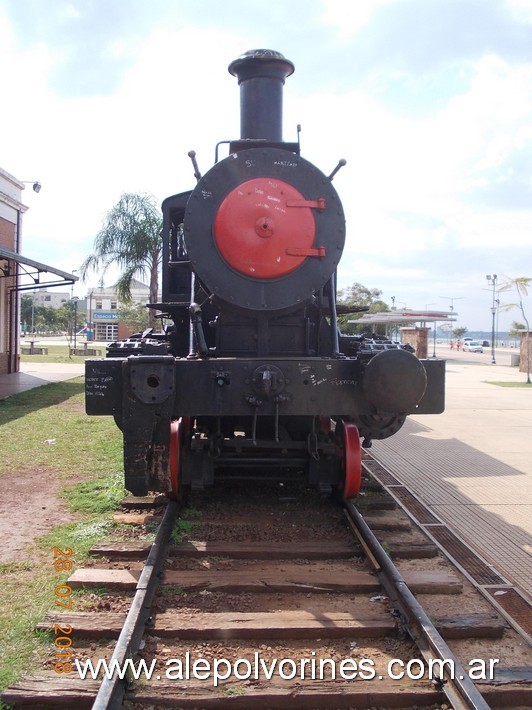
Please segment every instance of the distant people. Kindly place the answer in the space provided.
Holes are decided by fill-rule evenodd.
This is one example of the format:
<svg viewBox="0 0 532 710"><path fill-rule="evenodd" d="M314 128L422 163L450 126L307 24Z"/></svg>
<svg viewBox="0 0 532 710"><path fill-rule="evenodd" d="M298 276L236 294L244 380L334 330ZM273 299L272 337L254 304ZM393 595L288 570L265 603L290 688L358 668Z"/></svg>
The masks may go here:
<svg viewBox="0 0 532 710"><path fill-rule="evenodd" d="M450 342L450 349L454 351L455 343L452 339Z"/></svg>
<svg viewBox="0 0 532 710"><path fill-rule="evenodd" d="M456 345L457 351L460 351L462 347L462 343L459 339L456 341Z"/></svg>

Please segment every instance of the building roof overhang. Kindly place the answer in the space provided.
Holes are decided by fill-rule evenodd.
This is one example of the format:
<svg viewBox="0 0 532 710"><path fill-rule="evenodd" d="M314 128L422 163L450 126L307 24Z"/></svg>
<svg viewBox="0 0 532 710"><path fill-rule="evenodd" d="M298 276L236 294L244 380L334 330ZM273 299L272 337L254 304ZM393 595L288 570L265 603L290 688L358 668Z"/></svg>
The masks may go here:
<svg viewBox="0 0 532 710"><path fill-rule="evenodd" d="M78 280L77 276L23 256L5 247L0 246L0 262L3 260L8 263L3 268L0 264L0 278L15 275L9 265L9 261L16 262L21 268L18 275L24 280L14 288L19 291L30 290L73 284ZM50 275L51 280L41 281L41 276L44 274Z"/></svg>
<svg viewBox="0 0 532 710"><path fill-rule="evenodd" d="M454 311L450 312L446 311L430 311L408 310L403 309L392 311L379 313L365 314L358 319L348 321L349 323L358 325L363 324L406 324L418 323L455 321L457 313Z"/></svg>

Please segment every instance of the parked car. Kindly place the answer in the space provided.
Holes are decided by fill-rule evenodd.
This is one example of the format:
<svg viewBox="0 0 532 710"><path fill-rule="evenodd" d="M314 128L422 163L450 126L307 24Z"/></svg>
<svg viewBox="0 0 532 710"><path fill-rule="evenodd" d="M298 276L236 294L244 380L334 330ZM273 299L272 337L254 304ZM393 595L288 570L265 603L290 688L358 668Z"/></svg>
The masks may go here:
<svg viewBox="0 0 532 710"><path fill-rule="evenodd" d="M482 346L485 347L489 348L490 346L490 342L488 340L484 340L482 343Z"/></svg>
<svg viewBox="0 0 532 710"><path fill-rule="evenodd" d="M478 341L469 340L463 343L463 350L468 352L483 353L483 345Z"/></svg>

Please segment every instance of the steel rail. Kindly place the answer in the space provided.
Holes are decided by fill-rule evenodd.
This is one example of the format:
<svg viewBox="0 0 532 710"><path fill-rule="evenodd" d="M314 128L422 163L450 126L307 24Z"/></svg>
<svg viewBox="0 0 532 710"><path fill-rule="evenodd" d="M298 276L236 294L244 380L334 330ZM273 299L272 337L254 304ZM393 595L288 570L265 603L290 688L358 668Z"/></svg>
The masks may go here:
<svg viewBox="0 0 532 710"><path fill-rule="evenodd" d="M346 501L345 505L347 517L364 548L367 551L379 579L394 606L398 607L406 622L406 629L418 647L425 660L429 662L442 661L440 668L443 668L443 677L432 679L452 704L454 710L462 710L467 708L475 710L489 710L489 706L471 680L463 667L437 630L406 584L402 576L394 565L358 510L351 501ZM449 663L453 672L448 678L448 669L445 661Z"/></svg>
<svg viewBox="0 0 532 710"><path fill-rule="evenodd" d="M109 662L109 667L122 667L127 658L132 658L138 651L146 624L151 614L151 606L156 589L160 581L161 570L164 559L164 551L173 529L178 506L177 502L169 501L155 539L151 546L146 562L136 587L136 592L117 642L115 649ZM112 678L104 678L92 706L92 710L118 710L121 706L127 687L127 680L119 678L115 671Z"/></svg>

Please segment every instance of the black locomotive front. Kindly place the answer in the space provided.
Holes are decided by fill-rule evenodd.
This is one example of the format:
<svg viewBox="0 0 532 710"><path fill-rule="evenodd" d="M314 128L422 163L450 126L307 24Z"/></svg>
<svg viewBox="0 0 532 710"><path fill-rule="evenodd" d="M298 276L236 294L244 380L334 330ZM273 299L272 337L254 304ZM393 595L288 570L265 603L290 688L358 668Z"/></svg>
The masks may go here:
<svg viewBox="0 0 532 710"><path fill-rule="evenodd" d="M201 487L222 476L248 478L301 476L322 489L338 488L346 498L357 494L360 486L360 436L368 447L372 439L389 437L401 427L408 413L438 413L444 410L444 362L418 359L408 350L389 342L340 335L337 325L335 276L345 242L345 222L342 204L329 178L300 155L299 144L282 141L282 92L285 78L293 72L294 65L277 52L255 49L232 62L228 70L238 78L241 92L241 139L229 142L229 156L215 164L202 178L191 151L197 183L193 190L168 197L163 204L163 268L162 303L148 305L159 310L170 324L162 334L147 333L110 345L107 358L86 361L86 405L88 414L113 414L124 435L125 487L137 496L154 489L179 497L184 489Z"/></svg>

